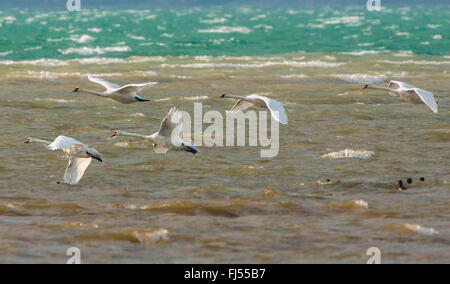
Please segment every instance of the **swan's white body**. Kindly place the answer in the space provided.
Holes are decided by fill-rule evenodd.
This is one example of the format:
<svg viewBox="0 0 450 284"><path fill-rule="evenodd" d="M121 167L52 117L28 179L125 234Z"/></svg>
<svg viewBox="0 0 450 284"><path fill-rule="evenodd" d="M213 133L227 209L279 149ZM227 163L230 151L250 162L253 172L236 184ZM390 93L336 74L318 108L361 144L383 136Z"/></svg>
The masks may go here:
<svg viewBox="0 0 450 284"><path fill-rule="evenodd" d="M39 139L29 138L24 143L33 143L37 142L39 143L48 144L47 149L53 151L62 150L66 155L70 159L64 175L64 183L73 185L78 183L83 176L86 170L89 166L93 158L101 162L102 163L101 154L97 152L94 148L90 148L86 145L72 138L64 136L58 136L54 141L50 143L49 141Z"/></svg>
<svg viewBox="0 0 450 284"><path fill-rule="evenodd" d="M186 151L195 154L199 152L194 145L190 142L184 141L181 136L183 132L183 125L181 119L181 114L174 106L166 116L162 122L159 131L151 135L145 136L147 135L136 134L118 130L114 131L111 135L111 137L116 137L120 135L139 138L149 141L153 144L153 148L154 152L161 154L166 154L169 150L182 151ZM172 134L175 129L179 133Z"/></svg>
<svg viewBox="0 0 450 284"><path fill-rule="evenodd" d="M88 79L92 82L102 85L106 90L102 93L96 92L94 91L82 90L79 88L75 88L74 92L86 93L109 98L124 104L130 104L132 103L150 101L137 95L141 91L147 87L157 84L156 82L150 82L142 84L129 84L122 87L116 84L107 81L103 79L92 76L88 76Z"/></svg>
<svg viewBox="0 0 450 284"><path fill-rule="evenodd" d="M424 104L430 108L434 113L438 113L438 106L433 93L424 90L400 81L390 81L389 86L387 87L380 87L367 85L363 88L368 89L379 89L388 91L392 95L397 95L406 101L411 103L418 104Z"/></svg>
<svg viewBox="0 0 450 284"><path fill-rule="evenodd" d="M243 111L253 106L264 109L270 110L272 117L278 122L284 124L288 124L288 119L284 109L284 104L276 100L263 96L256 94L249 95L244 97L235 96L224 94L220 98L232 98L238 100L229 112L236 112Z"/></svg>

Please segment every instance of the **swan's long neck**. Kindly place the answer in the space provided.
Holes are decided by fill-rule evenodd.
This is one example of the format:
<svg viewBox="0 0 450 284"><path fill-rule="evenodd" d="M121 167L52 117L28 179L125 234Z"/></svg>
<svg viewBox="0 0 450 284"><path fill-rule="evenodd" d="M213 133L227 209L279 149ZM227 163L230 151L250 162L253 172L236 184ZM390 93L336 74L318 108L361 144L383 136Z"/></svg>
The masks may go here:
<svg viewBox="0 0 450 284"><path fill-rule="evenodd" d="M87 90L81 90L81 89L77 91L80 93L85 93L98 96L104 97L108 96L104 93L101 93L93 91Z"/></svg>
<svg viewBox="0 0 450 284"><path fill-rule="evenodd" d="M399 92L395 89L390 88L386 87L376 86L370 86L370 88L384 90L390 92L398 93L396 92Z"/></svg>
<svg viewBox="0 0 450 284"><path fill-rule="evenodd" d="M245 97L230 95L226 95L225 98L231 98L239 100L243 100L249 102L253 102L253 100L251 100Z"/></svg>
<svg viewBox="0 0 450 284"><path fill-rule="evenodd" d="M153 141L153 137L152 136L148 136L139 134L133 133L122 131L120 131L119 135L121 135L131 137L139 138L141 139Z"/></svg>
<svg viewBox="0 0 450 284"><path fill-rule="evenodd" d="M46 140L33 138L32 141L36 143L40 143L43 144L48 145L52 143L53 142L49 141Z"/></svg>

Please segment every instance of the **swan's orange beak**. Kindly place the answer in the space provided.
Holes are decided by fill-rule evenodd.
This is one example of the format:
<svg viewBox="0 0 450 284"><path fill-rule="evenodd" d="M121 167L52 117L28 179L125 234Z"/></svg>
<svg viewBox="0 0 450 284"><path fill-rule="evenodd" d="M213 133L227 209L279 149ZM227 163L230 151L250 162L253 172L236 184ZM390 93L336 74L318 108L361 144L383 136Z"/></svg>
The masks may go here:
<svg viewBox="0 0 450 284"><path fill-rule="evenodd" d="M79 88L75 88L72 92L77 93L75 92L79 92Z"/></svg>
<svg viewBox="0 0 450 284"><path fill-rule="evenodd" d="M369 85L365 85L362 89L368 89Z"/></svg>
<svg viewBox="0 0 450 284"><path fill-rule="evenodd" d="M28 139L23 142L27 144L30 143L30 140Z"/></svg>
<svg viewBox="0 0 450 284"><path fill-rule="evenodd" d="M110 136L110 137L114 137L117 136L117 131L113 132Z"/></svg>

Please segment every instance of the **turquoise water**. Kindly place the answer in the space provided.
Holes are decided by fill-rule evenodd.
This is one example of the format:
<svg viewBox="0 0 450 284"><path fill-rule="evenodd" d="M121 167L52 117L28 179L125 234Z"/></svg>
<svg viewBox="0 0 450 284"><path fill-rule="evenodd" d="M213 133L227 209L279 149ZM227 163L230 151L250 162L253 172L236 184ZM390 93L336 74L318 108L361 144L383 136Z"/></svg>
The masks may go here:
<svg viewBox="0 0 450 284"><path fill-rule="evenodd" d="M449 13L448 8L417 8L370 13L361 9L285 10L209 9L135 11L91 10L70 13L65 11L0 11L0 125L2 130L0 152L0 263L66 263L68 247L80 247L83 263L367 263L367 248L378 247L382 252L382 263L450 263L450 151L450 100ZM261 147L200 147L198 156L171 151L164 155L155 154L150 143L127 137L109 138L115 129L148 135L159 129L161 121L173 105L193 115L194 103L202 103L203 111L216 111L224 115L236 102L218 97L224 93L239 95L259 93L285 103L290 125L280 127L280 153L273 159L260 159ZM63 156L47 151L40 145L22 143L29 136L53 141L57 135L66 135L95 147L104 157L104 163L93 163L77 186L57 185L68 165ZM121 85L151 81L159 83L140 93L149 103L125 105L106 99L72 92L73 88L101 91L101 87L87 80L91 74ZM382 91L361 89L366 83L387 86L389 80L403 81L434 93L439 103L439 114L434 114L425 105L412 105ZM398 191L398 180L414 179L406 191ZM359 159L357 153L372 154L371 158ZM339 159L341 152L356 154Z"/></svg>
<svg viewBox="0 0 450 284"><path fill-rule="evenodd" d="M81 12L18 10L0 12L0 60L34 60L43 58L66 59L93 57L126 58L132 56L197 56L201 55L218 56L247 56L288 53L301 51L310 52L349 52L362 55L366 54L387 53L393 51L405 51L420 55L449 55L449 34L450 10L446 7L419 7L407 9L386 9L382 12L368 12L362 7L358 8L306 10L281 9L275 10L236 8L232 9L219 8L213 9L157 10L126 10L122 11L86 10Z"/></svg>

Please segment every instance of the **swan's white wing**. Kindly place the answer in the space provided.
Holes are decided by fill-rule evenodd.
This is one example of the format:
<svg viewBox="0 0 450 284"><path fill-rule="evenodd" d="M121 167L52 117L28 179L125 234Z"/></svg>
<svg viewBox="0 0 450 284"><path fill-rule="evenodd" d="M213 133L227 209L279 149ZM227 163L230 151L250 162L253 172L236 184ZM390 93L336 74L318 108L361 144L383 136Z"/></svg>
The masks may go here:
<svg viewBox="0 0 450 284"><path fill-rule="evenodd" d="M89 75L88 78L90 81L101 85L106 88L107 91L114 91L120 88L120 86L116 84L109 82L101 78L96 77Z"/></svg>
<svg viewBox="0 0 450 284"><path fill-rule="evenodd" d="M167 148L163 145L158 144L157 146L157 144L153 144L153 149L155 153L162 154L166 154L169 150L169 148Z"/></svg>
<svg viewBox="0 0 450 284"><path fill-rule="evenodd" d="M419 88L416 88L408 92L413 92L418 96L419 96L422 101L435 113L438 113L438 107L433 93L423 90Z"/></svg>
<svg viewBox="0 0 450 284"><path fill-rule="evenodd" d="M122 87L115 91L121 94L130 95L134 94L141 91L147 87L150 86L155 85L158 83L156 82L147 82L149 83L139 84L129 84Z"/></svg>
<svg viewBox="0 0 450 284"><path fill-rule="evenodd" d="M172 137L171 136L173 129L182 123L180 118L179 117L181 114L177 109L176 107L173 107L166 116L162 122L161 125L159 132L160 135L168 137Z"/></svg>
<svg viewBox="0 0 450 284"><path fill-rule="evenodd" d="M405 89L412 89L417 88L413 86L403 82L397 81L390 81L389 86L389 88L400 89L398 88Z"/></svg>
<svg viewBox="0 0 450 284"><path fill-rule="evenodd" d="M92 160L92 158L76 158L72 157L69 159L69 163L64 176L64 182L68 184L72 184L72 185L76 184L80 181L84 174L86 170L89 166Z"/></svg>
<svg viewBox="0 0 450 284"><path fill-rule="evenodd" d="M236 103L231 109L229 112L236 112L243 111L253 106L253 103L245 101L240 99Z"/></svg>
<svg viewBox="0 0 450 284"><path fill-rule="evenodd" d="M251 95L247 97L252 97L264 101L267 107L271 112L273 118L277 121L283 124L288 124L288 119L284 109L284 104L276 100L272 99L259 95Z"/></svg>
<svg viewBox="0 0 450 284"><path fill-rule="evenodd" d="M47 149L52 151L61 150L69 147L75 145L85 145L85 144L74 139L69 137L63 136L59 136L49 145L48 145Z"/></svg>
<svg viewBox="0 0 450 284"><path fill-rule="evenodd" d="M396 97L398 96L396 94L392 92L388 92L391 96Z"/></svg>

